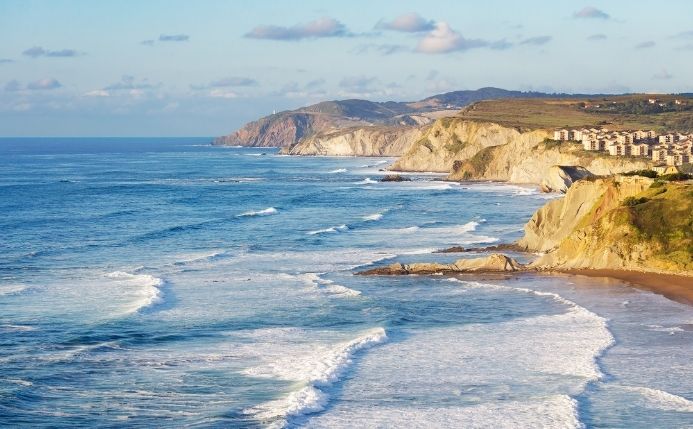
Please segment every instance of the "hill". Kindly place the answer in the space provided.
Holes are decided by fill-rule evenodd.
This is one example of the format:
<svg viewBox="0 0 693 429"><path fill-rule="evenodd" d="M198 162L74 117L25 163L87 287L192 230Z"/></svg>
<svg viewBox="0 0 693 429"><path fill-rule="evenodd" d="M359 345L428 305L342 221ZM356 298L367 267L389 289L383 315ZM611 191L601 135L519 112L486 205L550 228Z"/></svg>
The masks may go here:
<svg viewBox="0 0 693 429"><path fill-rule="evenodd" d="M521 98L525 99L536 97L542 98L555 97L560 95L532 92L512 91L491 87L475 90L456 91L432 96L419 101L409 102L377 102L356 99L327 101L289 111L280 112L249 123L231 134L215 139L213 143L219 145L230 145L272 147L285 147L295 145L304 138L337 131L341 129L377 125L401 126L410 125L420 126L432 123L441 110L450 116L469 104L480 100Z"/></svg>
<svg viewBox="0 0 693 429"><path fill-rule="evenodd" d="M693 98L688 96L635 94L633 95L601 96L581 96L569 98L514 99L481 101L465 108L457 116L463 119L473 121L492 122L522 130L549 129L565 127L586 127L603 126L612 130L631 129L648 129L687 132L693 132ZM681 101L681 105L676 104L676 100ZM657 101L650 103L650 99Z"/></svg>

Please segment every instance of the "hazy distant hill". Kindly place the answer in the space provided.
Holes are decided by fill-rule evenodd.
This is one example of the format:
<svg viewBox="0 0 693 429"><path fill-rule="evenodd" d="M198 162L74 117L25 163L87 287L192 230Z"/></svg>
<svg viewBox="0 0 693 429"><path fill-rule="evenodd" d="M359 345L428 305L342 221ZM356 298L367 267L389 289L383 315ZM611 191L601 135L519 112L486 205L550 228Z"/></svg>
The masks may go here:
<svg viewBox="0 0 693 429"><path fill-rule="evenodd" d="M289 111L280 112L249 123L231 134L215 139L214 144L265 147L283 147L296 144L300 139L319 133L331 132L341 129L374 125L424 125L432 122L432 112L447 110L458 110L476 101L493 99L567 97L565 94L550 94L535 92L512 91L489 87L476 90L456 91L432 96L419 101L409 102L377 102L355 99L327 101Z"/></svg>

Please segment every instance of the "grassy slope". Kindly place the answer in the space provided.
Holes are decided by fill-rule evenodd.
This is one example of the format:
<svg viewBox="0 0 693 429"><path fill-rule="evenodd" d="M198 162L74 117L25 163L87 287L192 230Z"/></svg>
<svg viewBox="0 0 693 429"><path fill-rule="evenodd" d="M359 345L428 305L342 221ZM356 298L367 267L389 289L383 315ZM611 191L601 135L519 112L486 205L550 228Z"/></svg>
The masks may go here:
<svg viewBox="0 0 693 429"><path fill-rule="evenodd" d="M693 185L679 182L656 182L651 188L633 197L645 201L632 206L609 197L616 192L609 188L588 214L581 221L574 231L583 231L586 235L581 241L587 247L580 250L586 252L604 254L606 249L616 246L624 253L635 251L642 252L642 256L646 258L646 267L657 271L680 272L693 272ZM610 183L610 188L618 184Z"/></svg>
<svg viewBox="0 0 693 429"><path fill-rule="evenodd" d="M467 120L496 122L501 125L523 129L574 127L590 127L601 125L613 130L632 129L676 130L684 132L693 131L693 111L681 112L670 112L654 114L623 114L588 112L578 107L577 103L581 102L592 103L596 102L607 103L613 101L620 102L645 97L646 95L632 96L614 96L591 99L513 99L482 101L468 107L461 111L458 116ZM658 98L671 98L671 96L658 96Z"/></svg>
<svg viewBox="0 0 693 429"><path fill-rule="evenodd" d="M648 200L632 207L622 206L617 209L618 213L616 217L631 227L635 233L628 238L634 243L643 242L656 242L654 258L658 264L665 266L673 265L684 268L689 271L693 271L693 185L678 183L668 183L658 187L654 187L637 196Z"/></svg>

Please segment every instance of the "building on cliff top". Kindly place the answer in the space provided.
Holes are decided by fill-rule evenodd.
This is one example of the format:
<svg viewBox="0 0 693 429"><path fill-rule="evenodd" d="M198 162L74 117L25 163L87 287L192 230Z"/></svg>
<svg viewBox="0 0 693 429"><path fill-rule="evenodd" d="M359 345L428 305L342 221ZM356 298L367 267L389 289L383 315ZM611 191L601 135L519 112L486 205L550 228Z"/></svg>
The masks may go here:
<svg viewBox="0 0 693 429"><path fill-rule="evenodd" d="M669 133L659 135L653 130L645 131L641 130L610 132L606 129L562 129L554 131L554 139L560 141L571 141L581 143L584 149L588 151L606 151L612 156L627 156L647 158L651 157L652 161L669 165L676 166L691 163L693 159L693 134Z"/></svg>

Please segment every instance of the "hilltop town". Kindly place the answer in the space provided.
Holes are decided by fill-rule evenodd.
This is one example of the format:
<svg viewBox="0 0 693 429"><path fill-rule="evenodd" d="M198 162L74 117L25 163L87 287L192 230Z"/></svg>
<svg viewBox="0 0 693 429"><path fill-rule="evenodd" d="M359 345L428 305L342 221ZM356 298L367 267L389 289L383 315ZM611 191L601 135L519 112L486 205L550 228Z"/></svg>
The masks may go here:
<svg viewBox="0 0 693 429"><path fill-rule="evenodd" d="M693 156L693 133L689 134L673 133L659 134L652 130L645 131L641 130L633 131L610 131L604 128L584 128L582 129L561 129L554 131L554 140L561 141L570 141L581 143L585 151L607 152L612 156L619 156L649 158L656 164L652 167L656 170L671 172L667 167L676 167L691 163Z"/></svg>

